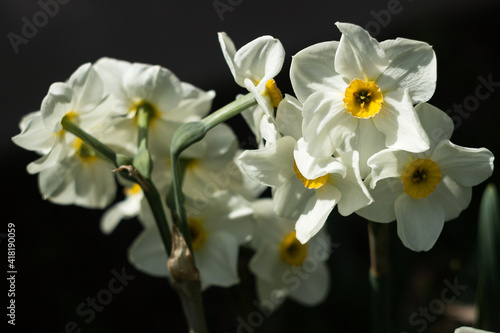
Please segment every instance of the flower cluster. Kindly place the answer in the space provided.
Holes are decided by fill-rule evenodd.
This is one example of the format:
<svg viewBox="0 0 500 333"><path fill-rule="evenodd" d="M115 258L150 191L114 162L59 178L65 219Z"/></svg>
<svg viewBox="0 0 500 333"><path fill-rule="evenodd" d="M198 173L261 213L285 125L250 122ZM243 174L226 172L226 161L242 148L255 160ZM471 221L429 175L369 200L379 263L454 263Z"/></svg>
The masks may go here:
<svg viewBox="0 0 500 333"><path fill-rule="evenodd" d="M296 98L287 95L279 105L274 119L264 124L274 124L277 135L257 149L244 152L240 158L244 170L253 179L272 188L274 209L279 216L296 220L296 234L299 241L304 244L320 231L333 208L337 206L340 214L345 216L355 212L369 220L384 223L397 220L398 235L406 247L416 251L427 251L434 245L446 221L457 217L469 204L471 197L471 187L482 182L492 174L494 157L489 150L466 148L455 145L449 141L453 130L453 123L445 113L426 103L434 93L436 82L436 56L431 46L423 42L400 38L379 43L360 27L352 24L336 23L342 34L340 41L324 42L307 47L292 58L290 77ZM260 129L263 133L274 133L262 125Z"/></svg>
<svg viewBox="0 0 500 333"><path fill-rule="evenodd" d="M470 203L472 187L487 179L493 171L493 155L485 148L476 149L460 147L449 142L454 125L445 113L426 103L434 93L436 81L436 56L427 43L405 39L388 40L380 43L355 24L336 23L342 34L340 41L324 42L307 47L293 57L290 76L295 96L281 93L274 79L282 67L286 53L280 41L270 36L260 37L238 49L224 32L218 35L224 57L237 84L246 89L256 102L242 114L257 138L258 149L241 152L235 133L223 123L181 154L185 203L192 248L203 288L213 285L228 287L238 282L238 248L243 245L255 250L248 268L256 275L257 293L261 302L289 297L308 305L317 304L327 296L329 275L325 262L330 254L330 241L323 226L335 206L343 217L355 213L372 221L384 223L397 220L398 234L405 246L416 251L427 251L434 245L446 221L457 217ZM94 64L84 64L65 82L53 83L39 110L25 116L20 123L21 133L12 139L20 146L42 156L28 165L28 173L39 174L39 186L43 197L57 204L73 204L89 208L106 208L116 196L116 181L112 169L119 166L117 155L128 157L129 163L145 165L146 177L158 190L170 229L174 219L167 199L171 194L173 178L170 148L175 131L185 123L201 121L209 112L215 94L180 81L168 68L102 57ZM124 186L125 199L110 207L102 216L101 227L104 233L111 233L121 220L138 216L144 229L130 248L129 259L138 269L156 276L171 276L166 264L167 256L154 212L141 185L117 174L116 180ZM267 186L272 188L272 198L257 199ZM304 272L299 279L288 279L291 273Z"/></svg>

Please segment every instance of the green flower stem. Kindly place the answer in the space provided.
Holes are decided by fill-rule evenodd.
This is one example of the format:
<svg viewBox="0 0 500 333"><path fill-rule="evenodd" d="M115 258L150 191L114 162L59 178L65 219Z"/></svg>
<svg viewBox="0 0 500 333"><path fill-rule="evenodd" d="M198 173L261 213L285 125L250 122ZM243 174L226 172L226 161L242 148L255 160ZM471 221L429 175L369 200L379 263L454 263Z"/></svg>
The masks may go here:
<svg viewBox="0 0 500 333"><path fill-rule="evenodd" d="M146 191L143 189L144 194L149 204L153 214L159 231L161 236L164 247L168 257L170 257L172 249L172 238L171 234L163 207L161 196L156 188L153 183L149 182L150 188Z"/></svg>
<svg viewBox="0 0 500 333"><path fill-rule="evenodd" d="M257 103L251 92L216 111L200 121L187 123L181 126L174 134L171 147L171 155L173 178L173 186L175 205L175 216L174 220L178 226L189 248L192 252L191 238L186 214L184 205L184 201L182 191L182 186L181 167L179 162L180 154L191 145L203 139L208 131L217 125L237 115L248 108L257 104Z"/></svg>
<svg viewBox="0 0 500 333"><path fill-rule="evenodd" d="M207 131L219 124L226 121L242 112L243 111L257 104L257 102L251 93L250 93L240 98L225 106L206 117L201 121L205 126Z"/></svg>
<svg viewBox="0 0 500 333"><path fill-rule="evenodd" d="M161 236L164 247L168 257L170 257L172 249L172 237L163 207L163 201L157 189L154 185L150 178L152 172L153 164L150 153L148 149L149 144L148 143L149 127L154 111L153 107L147 103L142 103L138 108L136 113L138 130L138 151L134 159L133 164L145 180L143 182L139 182L154 216L157 226Z"/></svg>
<svg viewBox="0 0 500 333"><path fill-rule="evenodd" d="M371 264L369 274L369 278L371 289L371 327L373 333L382 333L391 332L391 321L390 317L391 309L391 301L390 278L389 270L390 266L389 261L389 239L388 224L372 222L368 220L368 230L370 254L370 260Z"/></svg>
<svg viewBox="0 0 500 333"><path fill-rule="evenodd" d="M130 159L123 155L115 153L111 148L104 144L94 137L83 130L69 119L66 115L62 120L61 123L64 129L65 130L73 134L79 138L88 145L97 151L103 156L112 162L115 166L119 167L121 165L128 164L132 163Z"/></svg>

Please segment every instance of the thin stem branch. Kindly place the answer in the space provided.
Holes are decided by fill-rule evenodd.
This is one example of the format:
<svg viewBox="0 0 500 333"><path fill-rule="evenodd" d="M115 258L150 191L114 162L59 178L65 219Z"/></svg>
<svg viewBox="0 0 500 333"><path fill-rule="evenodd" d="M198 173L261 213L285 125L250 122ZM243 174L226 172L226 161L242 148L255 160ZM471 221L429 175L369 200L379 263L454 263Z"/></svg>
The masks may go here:
<svg viewBox="0 0 500 333"><path fill-rule="evenodd" d="M74 123L66 116L64 116L61 122L63 129L73 134L79 138L84 142L90 146L101 154L108 159L118 167L118 161L117 154L110 148L106 145L102 143L97 139L83 130L78 126Z"/></svg>
<svg viewBox="0 0 500 333"><path fill-rule="evenodd" d="M384 333L391 332L390 308L391 302L390 278L389 249L389 239L388 224L378 223L368 221L368 230L371 266L370 264L369 278L371 289L371 327L373 333Z"/></svg>

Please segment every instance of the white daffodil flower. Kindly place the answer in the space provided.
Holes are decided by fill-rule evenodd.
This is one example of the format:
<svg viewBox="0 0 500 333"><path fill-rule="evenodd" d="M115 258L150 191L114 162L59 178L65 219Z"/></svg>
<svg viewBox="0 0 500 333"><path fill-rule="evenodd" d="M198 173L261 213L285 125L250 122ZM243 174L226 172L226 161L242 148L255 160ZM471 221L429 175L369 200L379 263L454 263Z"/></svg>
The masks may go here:
<svg viewBox="0 0 500 333"><path fill-rule="evenodd" d="M43 100L40 111L27 115L21 122L20 127L22 132L13 138L14 142L23 148L37 152L43 156L28 165L27 171L32 174L39 174L39 186L43 197L57 204L74 204L90 208L102 208L109 204L114 198L116 189L111 163L103 158L80 139L63 129L61 122L65 116L84 130L97 137L101 136L109 115L109 105L106 100L106 94L102 80L90 64L84 64L73 73L67 82L59 82L52 84L47 95Z"/></svg>
<svg viewBox="0 0 500 333"><path fill-rule="evenodd" d="M295 55L292 60L290 75L293 88L298 98L304 105L303 133L311 154L316 157L324 157L332 155L335 150L359 150L361 174L364 179L371 172L366 163L370 156L383 149L387 148L418 152L426 151L429 147L429 141L425 134L413 109L414 104L426 101L431 97L435 89L436 77L436 58L431 46L423 42L405 39L388 40L380 43L369 36L368 32L356 25L336 22L337 26L342 33L340 42L333 41L316 44L306 48Z"/></svg>
<svg viewBox="0 0 500 333"><path fill-rule="evenodd" d="M299 102L292 97L286 96L278 109L276 121L280 130L285 136L277 140L276 143L257 150L247 150L240 157L243 170L253 179L265 185L273 188L273 197L276 213L280 216L296 220L297 238L304 244L320 230L330 213L337 204L340 214L344 216L350 215L354 211L369 204L372 200L359 175L358 160L358 155L355 151L347 152L335 158L331 156L319 159L311 156L307 151L307 144L301 137L300 124L301 114L298 108Z"/></svg>
<svg viewBox="0 0 500 333"><path fill-rule="evenodd" d="M101 73L105 84L111 92L115 102L113 110L117 116L113 118L113 122L106 134L106 143L114 147L121 147L127 152L134 154L137 150L137 109L146 104L150 107L149 144L149 149L153 155L159 156L161 155L168 156L169 148L173 134L183 123L191 121L198 121L209 112L215 93L211 91L206 92L188 83L182 82L170 71L162 67L138 63L129 63L109 58L101 58L95 65L97 71Z"/></svg>
<svg viewBox="0 0 500 333"><path fill-rule="evenodd" d="M329 239L324 232L320 232L306 244L302 244L295 238L296 233L294 229L295 221L278 217L273 210L273 204L271 199L262 199L254 202L256 229L251 245L256 251L249 264L250 271L255 274L258 298L261 305L270 311L274 310L288 297L304 305L311 306L319 304L326 298L329 288L330 279L326 261L329 257L331 248Z"/></svg>
<svg viewBox="0 0 500 333"><path fill-rule="evenodd" d="M449 141L454 127L451 119L443 111L423 102L415 108L423 127L431 140L431 148L423 153L414 153L386 149L374 155L367 161L373 172L365 181L370 183L371 193L375 201L371 205L355 212L361 216L373 221L385 223L397 220L398 235L405 246L415 251L427 251L432 248L440 234L445 221L456 218L470 203L472 192L472 187L484 181L493 173L494 155L486 148L475 149L458 146Z"/></svg>
<svg viewBox="0 0 500 333"><path fill-rule="evenodd" d="M229 192L220 192L212 198L210 202L194 202L186 199L186 208L194 253L195 262L200 274L202 289L205 289L212 285L226 287L239 283L239 278L237 272L238 246L249 241L254 228L253 210L249 203L240 197ZM136 239L129 250L129 260L136 268L150 275L161 277L170 277L166 264L167 258L158 230L154 224L148 224L144 230Z"/></svg>
<svg viewBox="0 0 500 333"><path fill-rule="evenodd" d="M236 82L240 86L245 88L252 93L258 104L267 115L272 123L274 119L274 107L277 107L282 99L282 95L273 78L280 72L284 61L285 51L280 41L270 36L262 36L250 42L237 50L233 42L226 33L220 32L218 36L222 51L225 59Z"/></svg>

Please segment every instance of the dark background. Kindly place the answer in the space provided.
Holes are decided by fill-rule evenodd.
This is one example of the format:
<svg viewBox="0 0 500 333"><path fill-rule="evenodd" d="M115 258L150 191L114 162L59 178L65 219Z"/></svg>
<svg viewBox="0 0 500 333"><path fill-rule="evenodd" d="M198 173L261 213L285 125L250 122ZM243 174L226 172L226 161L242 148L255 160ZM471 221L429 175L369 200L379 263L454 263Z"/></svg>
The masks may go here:
<svg viewBox="0 0 500 333"><path fill-rule="evenodd" d="M431 103L455 116L457 127L452 138L454 143L470 147L488 147L496 156L500 153L498 126L500 107L500 88L463 115L454 114L453 107L472 100L481 77L500 83L498 15L500 8L499 1L461 1L401 0L397 14L382 15L395 1L266 1L234 0L221 19L212 1L148 1L112 0L106 1L72 0L59 7L57 13L15 52L7 36L11 32L21 36L24 16L31 22L41 7L37 1L2 0L0 7L0 32L1 130L2 222L0 233L7 233L7 222L16 224L16 327L7 326L6 332L64 332L66 324L73 320L82 332L187 332L178 299L165 280L148 276L134 269L127 261L127 248L141 229L135 220L123 222L111 236L101 235L98 225L102 211L54 205L41 199L37 187L37 177L26 174L25 166L38 156L13 145L10 138L19 132L17 125L23 114L37 110L51 83L66 80L79 65L106 56L132 61L161 65L170 69L181 79L206 90L216 89L214 109L223 106L244 90L235 84L220 51L216 33L225 30L239 47L259 36L268 34L280 39L287 53L286 63L277 81L283 92L293 94L288 75L291 56L309 45L328 40L339 40L340 34L334 25L336 21L351 22L369 28L378 40L401 37L425 41L432 45L437 55L438 71L437 89ZM472 204L458 219L447 223L435 247L427 253L414 253L402 246L396 234L395 224L391 224L394 331L416 332L423 325L411 326L408 317L441 297L445 279L466 285L467 289L451 304L455 307L473 303L477 280L476 235L479 200L487 182L475 188ZM342 244L330 258L332 288L327 301L315 308L305 308L289 300L271 317L261 316L263 322L254 332L367 332L369 328L368 256L366 222L356 217L341 218L335 214L328 225L333 242ZM253 282L242 264L242 285L228 289L210 288L204 295L211 332L236 331L239 315L246 320L248 314L255 310L251 295L242 301L241 295L252 288ZM136 277L88 324L75 312L77 306L107 287L114 269ZM446 312L427 322L426 332L452 332L455 327L468 321L463 316L460 322L449 317L449 307ZM0 239L2 273L7 270L6 239ZM248 133L240 119L230 121L242 136ZM499 184L498 174L487 180ZM0 292L6 300L7 285ZM9 319L2 313L2 326ZM248 259L248 254L242 254L242 262Z"/></svg>

